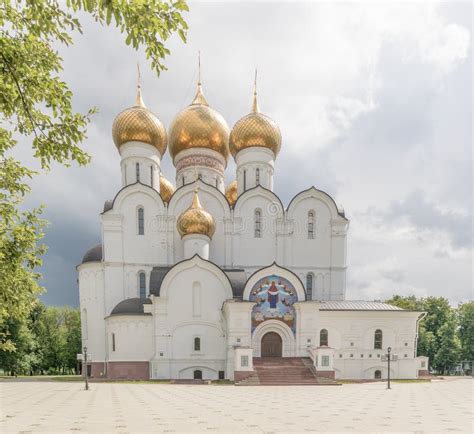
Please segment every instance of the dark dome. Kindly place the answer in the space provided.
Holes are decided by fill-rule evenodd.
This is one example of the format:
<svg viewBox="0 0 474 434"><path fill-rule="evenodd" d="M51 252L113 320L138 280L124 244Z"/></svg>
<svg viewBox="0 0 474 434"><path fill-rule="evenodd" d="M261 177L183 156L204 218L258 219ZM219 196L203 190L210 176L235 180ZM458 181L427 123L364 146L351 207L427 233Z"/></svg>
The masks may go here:
<svg viewBox="0 0 474 434"><path fill-rule="evenodd" d="M112 310L111 315L150 315L144 312L143 304L151 304L151 300L148 298L143 299L136 297L138 298L134 298L126 299L118 303Z"/></svg>
<svg viewBox="0 0 474 434"><path fill-rule="evenodd" d="M91 262L98 262L102 261L102 244L98 244L87 251L84 256L82 260L82 263Z"/></svg>

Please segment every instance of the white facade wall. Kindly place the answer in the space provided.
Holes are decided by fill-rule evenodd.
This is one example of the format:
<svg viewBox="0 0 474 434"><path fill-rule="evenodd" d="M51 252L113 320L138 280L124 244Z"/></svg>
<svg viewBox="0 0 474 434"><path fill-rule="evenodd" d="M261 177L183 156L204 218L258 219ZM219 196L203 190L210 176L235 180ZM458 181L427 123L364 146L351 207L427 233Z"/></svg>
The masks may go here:
<svg viewBox="0 0 474 434"><path fill-rule="evenodd" d="M151 315L114 315L108 317L106 320L108 361L112 362L117 361L150 361L154 353L153 342L153 337L154 333L153 328L153 319Z"/></svg>

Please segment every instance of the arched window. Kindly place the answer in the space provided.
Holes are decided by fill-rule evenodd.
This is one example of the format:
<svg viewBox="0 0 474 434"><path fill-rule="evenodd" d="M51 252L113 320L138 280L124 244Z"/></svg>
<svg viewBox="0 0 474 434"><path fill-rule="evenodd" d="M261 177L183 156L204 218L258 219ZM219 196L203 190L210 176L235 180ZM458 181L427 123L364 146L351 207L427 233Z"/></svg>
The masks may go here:
<svg viewBox="0 0 474 434"><path fill-rule="evenodd" d="M185 184L185 179L183 174L182 181L182 186L186 185Z"/></svg>
<svg viewBox="0 0 474 434"><path fill-rule="evenodd" d="M202 180L202 175L200 172L198 175L198 180Z"/></svg>
<svg viewBox="0 0 474 434"><path fill-rule="evenodd" d="M195 337L194 340L194 351L201 351L201 338L199 337Z"/></svg>
<svg viewBox="0 0 474 434"><path fill-rule="evenodd" d="M138 229L138 235L144 235L144 208L140 207L137 211Z"/></svg>
<svg viewBox="0 0 474 434"><path fill-rule="evenodd" d="M326 329L322 329L320 332L320 346L328 346L328 330Z"/></svg>
<svg viewBox="0 0 474 434"><path fill-rule="evenodd" d="M193 373L193 378L196 379L202 379L202 371L200 370L195 370Z"/></svg>
<svg viewBox="0 0 474 434"><path fill-rule="evenodd" d="M382 349L383 343L383 334L381 330L379 329L377 329L374 334L374 349Z"/></svg>
<svg viewBox="0 0 474 434"><path fill-rule="evenodd" d="M246 170L243 170L243 190L245 193L246 189L246 172L247 174Z"/></svg>
<svg viewBox="0 0 474 434"><path fill-rule="evenodd" d="M153 166L150 166L150 186L153 187L154 185L154 171Z"/></svg>
<svg viewBox="0 0 474 434"><path fill-rule="evenodd" d="M217 189L219 185L218 183L219 181L217 177L216 176L215 185Z"/></svg>
<svg viewBox="0 0 474 434"><path fill-rule="evenodd" d="M260 170L258 167L256 170L256 185L260 185Z"/></svg>
<svg viewBox="0 0 474 434"><path fill-rule="evenodd" d="M261 211L257 209L256 211L255 209L254 222L254 237L256 238L260 238L261 236Z"/></svg>
<svg viewBox="0 0 474 434"><path fill-rule="evenodd" d="M136 166L136 180L137 182L140 181L140 165L137 161Z"/></svg>
<svg viewBox="0 0 474 434"><path fill-rule="evenodd" d="M141 299L147 298L146 297L146 276L145 272L139 272L139 295Z"/></svg>
<svg viewBox="0 0 474 434"><path fill-rule="evenodd" d="M313 211L309 211L308 214L307 231L308 229L308 239L314 239L314 213Z"/></svg>
<svg viewBox="0 0 474 434"><path fill-rule="evenodd" d="M382 374L381 370L376 370L374 374L374 378L376 379L380 379L382 378Z"/></svg>
<svg viewBox="0 0 474 434"><path fill-rule="evenodd" d="M307 298L308 300L312 300L313 283L314 277L312 273L308 273L306 277L306 286Z"/></svg>
<svg viewBox="0 0 474 434"><path fill-rule="evenodd" d="M116 334L112 333L112 351L115 351L116 349L116 344L115 335Z"/></svg>

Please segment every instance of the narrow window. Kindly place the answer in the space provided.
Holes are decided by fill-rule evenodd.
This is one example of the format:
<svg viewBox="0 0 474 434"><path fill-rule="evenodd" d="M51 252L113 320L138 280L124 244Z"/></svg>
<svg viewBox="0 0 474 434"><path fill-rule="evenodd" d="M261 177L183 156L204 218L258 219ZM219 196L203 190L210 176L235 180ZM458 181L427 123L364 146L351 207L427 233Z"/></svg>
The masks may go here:
<svg viewBox="0 0 474 434"><path fill-rule="evenodd" d="M112 351L115 351L116 350L116 346L115 335L116 334L112 333Z"/></svg>
<svg viewBox="0 0 474 434"><path fill-rule="evenodd" d="M260 170L258 167L256 170L256 185L260 185Z"/></svg>
<svg viewBox="0 0 474 434"><path fill-rule="evenodd" d="M330 360L328 355L323 355L322 357L321 366L323 367L327 367L329 366L329 362Z"/></svg>
<svg viewBox="0 0 474 434"><path fill-rule="evenodd" d="M328 346L328 330L326 329L322 329L320 332L320 346Z"/></svg>
<svg viewBox="0 0 474 434"><path fill-rule="evenodd" d="M154 173L153 166L150 166L150 185L153 189L154 183Z"/></svg>
<svg viewBox="0 0 474 434"><path fill-rule="evenodd" d="M374 374L374 378L377 379L381 379L382 377L382 372L380 370L376 370Z"/></svg>
<svg viewBox="0 0 474 434"><path fill-rule="evenodd" d="M196 379L202 379L202 371L200 370L195 370L193 374L193 378Z"/></svg>
<svg viewBox="0 0 474 434"><path fill-rule="evenodd" d="M141 299L147 298L146 297L146 276L145 272L140 272L139 275L139 295Z"/></svg>
<svg viewBox="0 0 474 434"><path fill-rule="evenodd" d="M246 170L244 170L243 173L243 190L245 193L246 189Z"/></svg>
<svg viewBox="0 0 474 434"><path fill-rule="evenodd" d="M374 349L382 349L383 343L383 334L381 330L379 329L378 328L375 332L374 337Z"/></svg>
<svg viewBox="0 0 474 434"><path fill-rule="evenodd" d="M144 209L140 207L137 211L138 217L138 235L144 235Z"/></svg>
<svg viewBox="0 0 474 434"><path fill-rule="evenodd" d="M198 180L202 180L202 175L200 172L198 175Z"/></svg>
<svg viewBox="0 0 474 434"><path fill-rule="evenodd" d="M312 211L311 210L308 214L308 239L314 239L314 212Z"/></svg>
<svg viewBox="0 0 474 434"><path fill-rule="evenodd" d="M218 180L217 176L215 182L216 186L215 184L216 188L218 188Z"/></svg>
<svg viewBox="0 0 474 434"><path fill-rule="evenodd" d="M201 339L199 337L195 337L194 340L194 351L201 351Z"/></svg>
<svg viewBox="0 0 474 434"><path fill-rule="evenodd" d="M308 300L312 300L313 282L313 275L312 273L308 273L306 277L306 286L307 298Z"/></svg>
<svg viewBox="0 0 474 434"><path fill-rule="evenodd" d="M249 365L249 359L248 355L242 355L241 358L241 367L248 367Z"/></svg>
<svg viewBox="0 0 474 434"><path fill-rule="evenodd" d="M183 174L182 181L182 186L186 185L185 184L185 179Z"/></svg>
<svg viewBox="0 0 474 434"><path fill-rule="evenodd" d="M137 161L136 166L136 181L139 182L140 180L140 165Z"/></svg>
<svg viewBox="0 0 474 434"><path fill-rule="evenodd" d="M255 210L254 225L254 237L257 238L261 238L261 211L259 210Z"/></svg>

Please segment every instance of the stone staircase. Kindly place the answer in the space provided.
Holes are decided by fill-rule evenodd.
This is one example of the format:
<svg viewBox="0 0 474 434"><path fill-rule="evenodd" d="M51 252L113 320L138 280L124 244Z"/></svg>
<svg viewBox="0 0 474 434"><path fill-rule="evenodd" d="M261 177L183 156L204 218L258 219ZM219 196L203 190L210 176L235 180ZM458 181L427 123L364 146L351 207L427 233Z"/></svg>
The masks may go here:
<svg viewBox="0 0 474 434"><path fill-rule="evenodd" d="M292 357L288 358L253 358L254 372L251 376L235 384L240 386L263 385L337 385L338 383L332 379L316 376L314 372L311 368L311 363L310 359L306 360L299 357Z"/></svg>

